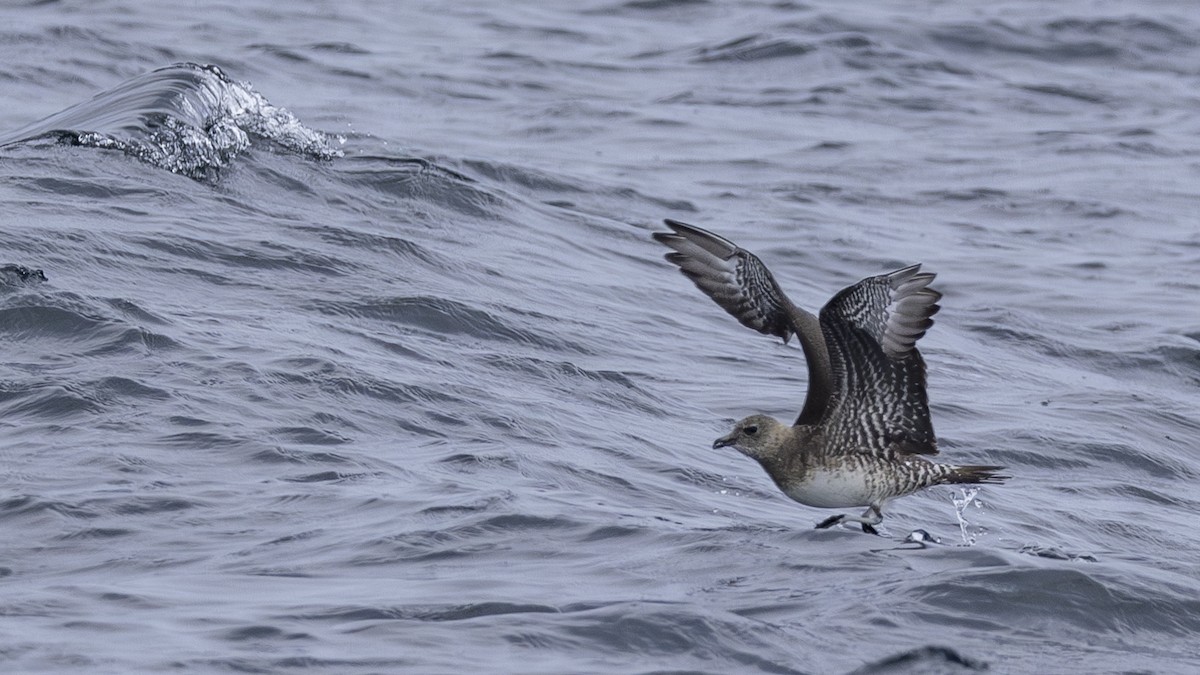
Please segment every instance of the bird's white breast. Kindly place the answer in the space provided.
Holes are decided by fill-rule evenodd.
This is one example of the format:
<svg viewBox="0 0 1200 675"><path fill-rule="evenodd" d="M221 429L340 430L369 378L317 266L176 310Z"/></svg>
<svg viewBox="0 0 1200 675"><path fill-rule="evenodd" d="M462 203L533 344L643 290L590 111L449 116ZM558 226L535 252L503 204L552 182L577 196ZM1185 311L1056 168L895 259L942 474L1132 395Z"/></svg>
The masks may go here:
<svg viewBox="0 0 1200 675"><path fill-rule="evenodd" d="M873 502L875 497L867 479L867 473L862 471L827 469L817 469L809 472L801 481L795 482L786 489L786 494L793 499L809 506L830 508L841 507L868 506Z"/></svg>

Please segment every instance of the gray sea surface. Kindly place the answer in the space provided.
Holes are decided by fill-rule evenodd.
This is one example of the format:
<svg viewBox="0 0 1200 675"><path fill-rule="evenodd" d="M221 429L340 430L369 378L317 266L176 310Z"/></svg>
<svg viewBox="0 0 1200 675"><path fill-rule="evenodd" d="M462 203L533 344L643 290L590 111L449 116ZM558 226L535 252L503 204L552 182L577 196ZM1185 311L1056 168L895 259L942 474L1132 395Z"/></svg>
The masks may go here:
<svg viewBox="0 0 1200 675"><path fill-rule="evenodd" d="M1200 656L1200 5L1180 0L1032 2L663 0L346 2L17 1L0 5L0 585L0 671L7 673L1197 673ZM756 411L792 419L807 386L801 350L742 328L666 263L651 235L669 217L711 228L759 254L795 302L812 310L853 281L919 261L937 274L943 309L923 342L935 426L946 461L1005 465L1014 479L973 496L942 487L889 504L884 537L812 527L832 512L790 502L750 459L710 446L734 419ZM922 548L901 541L919 528L942 542Z"/></svg>

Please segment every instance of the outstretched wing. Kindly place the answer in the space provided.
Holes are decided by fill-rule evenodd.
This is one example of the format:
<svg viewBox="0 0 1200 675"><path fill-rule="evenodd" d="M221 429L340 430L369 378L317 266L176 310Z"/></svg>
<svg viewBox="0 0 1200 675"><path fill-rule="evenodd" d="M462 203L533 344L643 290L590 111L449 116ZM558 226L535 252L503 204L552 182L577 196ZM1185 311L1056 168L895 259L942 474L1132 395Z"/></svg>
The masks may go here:
<svg viewBox="0 0 1200 675"><path fill-rule="evenodd" d="M830 377L828 357L818 320L812 314L798 308L787 298L767 268L755 255L708 231L669 218L663 222L673 231L653 233L654 239L674 250L664 257L674 264L706 294L744 325L765 334L777 336L787 342L793 334L798 334L805 354L809 372L809 386L804 407L797 423L812 424L821 418L828 395Z"/></svg>
<svg viewBox="0 0 1200 675"><path fill-rule="evenodd" d="M932 316L939 310L940 293L928 287L936 275L921 271L918 264L883 275L867 278L839 292L820 312L820 322L829 352L832 374L832 396L822 423L827 433L826 447L889 456L900 454L937 454L936 439L928 411L925 364L915 344L933 324Z"/></svg>
<svg viewBox="0 0 1200 675"><path fill-rule="evenodd" d="M765 334L777 336L787 342L795 331L786 308L790 304L767 268L755 255L738 247L730 241L705 230L668 218L665 222L674 232L657 232L653 234L655 240L675 250L664 257L674 264L706 294L744 325Z"/></svg>

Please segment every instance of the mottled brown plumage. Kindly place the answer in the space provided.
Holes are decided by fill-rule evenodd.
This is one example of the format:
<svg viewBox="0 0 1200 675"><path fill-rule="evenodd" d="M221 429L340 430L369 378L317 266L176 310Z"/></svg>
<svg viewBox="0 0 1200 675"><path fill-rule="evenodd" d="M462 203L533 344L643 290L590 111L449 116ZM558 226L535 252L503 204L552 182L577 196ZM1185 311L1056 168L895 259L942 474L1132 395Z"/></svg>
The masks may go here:
<svg viewBox="0 0 1200 675"><path fill-rule="evenodd" d="M825 528L842 521L859 521L867 532L882 520L882 506L887 500L937 484L998 483L1005 479L998 466L960 466L936 463L925 458L939 453L927 403L925 364L915 344L931 326L942 294L928 287L935 277L916 265L865 279L840 291L821 309L819 318L791 303L763 263L755 255L706 230L668 219L669 232L654 233L654 238L674 250L665 256L703 291L747 327L787 340L797 335L808 363L809 386L804 405L795 425L786 425L765 415L754 415L738 422L731 433L714 441L714 447L732 446L759 462L783 492L796 501L815 507L870 507L861 517L837 515L817 525Z"/></svg>

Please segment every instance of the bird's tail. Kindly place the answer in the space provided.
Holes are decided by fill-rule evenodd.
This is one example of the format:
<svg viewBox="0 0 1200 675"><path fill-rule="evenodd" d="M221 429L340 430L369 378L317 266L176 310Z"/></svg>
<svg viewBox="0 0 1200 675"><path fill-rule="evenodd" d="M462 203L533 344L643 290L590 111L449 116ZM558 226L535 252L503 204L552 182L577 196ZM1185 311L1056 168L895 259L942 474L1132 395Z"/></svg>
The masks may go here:
<svg viewBox="0 0 1200 675"><path fill-rule="evenodd" d="M951 466L941 482L945 484L999 484L1012 477L999 473L1006 467L990 465L967 465L965 466Z"/></svg>

